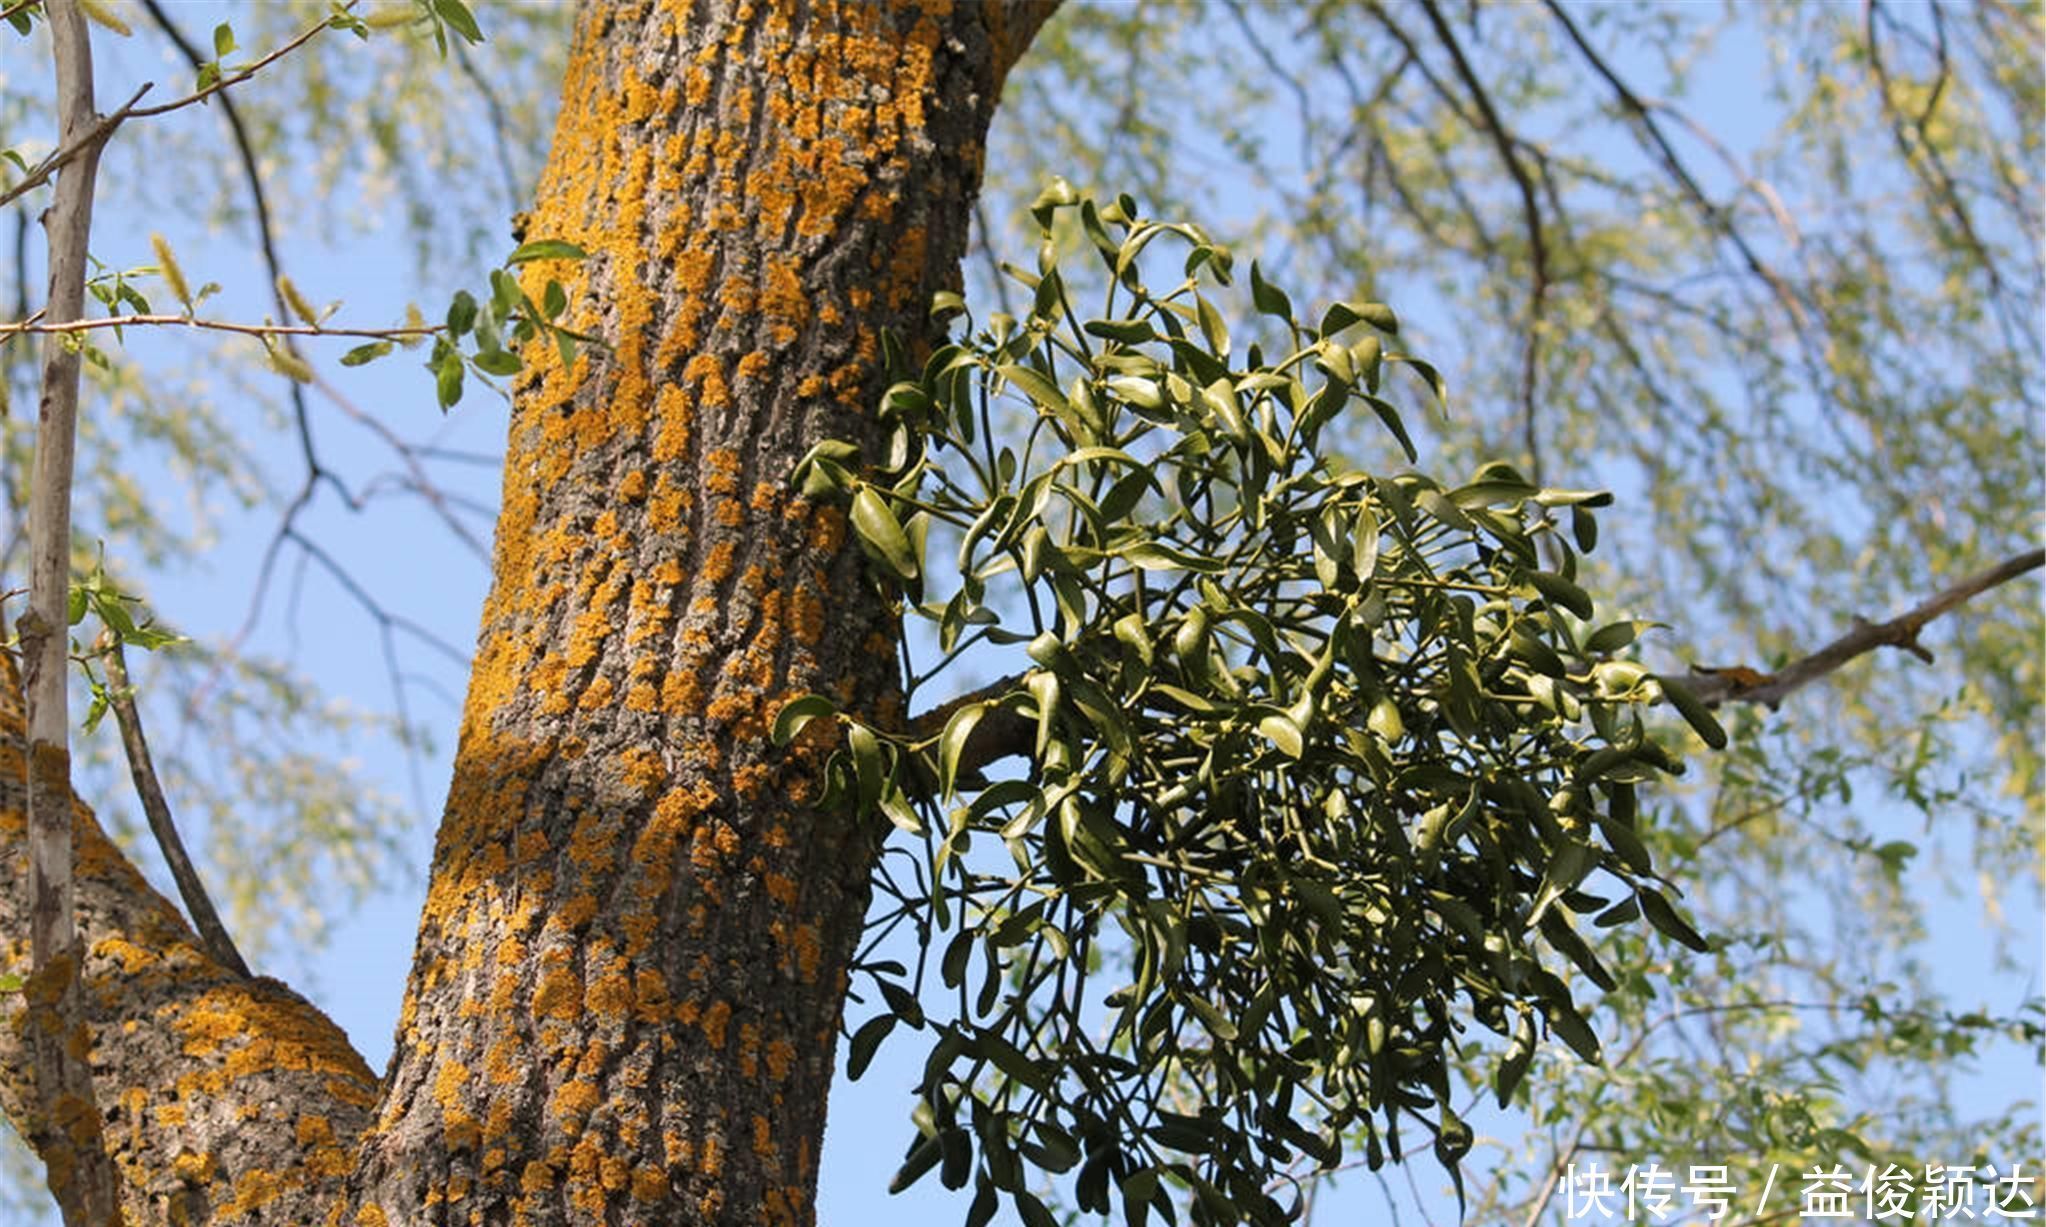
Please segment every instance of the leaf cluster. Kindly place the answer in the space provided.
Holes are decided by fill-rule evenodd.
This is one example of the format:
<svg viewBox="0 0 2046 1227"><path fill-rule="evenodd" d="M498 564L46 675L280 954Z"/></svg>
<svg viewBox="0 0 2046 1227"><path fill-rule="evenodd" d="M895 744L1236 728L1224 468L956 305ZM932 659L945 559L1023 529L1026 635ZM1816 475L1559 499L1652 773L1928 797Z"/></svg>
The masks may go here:
<svg viewBox="0 0 2046 1227"><path fill-rule="evenodd" d="M1640 624L1599 625L1574 569L1609 495L1539 488L1497 463L1463 483L1348 468L1323 442L1330 421L1364 408L1413 456L1386 374L1404 365L1440 395L1434 368L1397 348L1397 317L1380 303L1337 303L1309 325L1253 266L1251 300L1280 342L1235 354L1217 292L1231 284L1231 254L1193 225L1144 219L1128 196L1102 205L1057 182L1037 200L1038 268L1007 270L1032 297L1027 317L994 316L887 390L885 454L828 441L797 467L807 495L844 498L877 582L932 629L946 664L972 649L1022 646L1028 669L946 712L942 728L885 729L812 695L789 704L776 725L783 740L828 716L845 735L827 766L825 805L883 814L919 842L879 884L918 939L918 965L866 964L882 1007L850 1044L855 1077L892 1031L932 1034L900 1188L936 1168L948 1188L975 1187L968 1223L987 1223L1006 1196L1026 1223L1051 1222L1029 1173L1069 1174L1081 1210L1176 1221L1177 1189L1196 1223L1285 1221L1282 1176L1299 1155L1333 1168L1358 1136L1370 1165L1401 1157L1401 1121L1419 1122L1452 1174L1473 1139L1449 1102L1452 1067L1473 1021L1504 1045L1493 1080L1502 1103L1514 1093L1543 1028L1593 1062L1600 1047L1566 976L1613 986L1578 919L1605 927L1641 918L1689 947L1706 948L1663 891L1636 827L1636 787L1682 766L1645 728L1640 709L1667 698L1712 742L1724 737L1703 708L1620 653ZM1098 315L1082 320L1060 258L1059 221L1072 221L1105 286ZM1029 419L1019 447L996 436L997 408L1022 401ZM1175 287L1156 293L1145 276L1176 243ZM957 1002L949 1022L930 1017L932 974ZM955 547L956 560L933 564L934 541Z"/></svg>

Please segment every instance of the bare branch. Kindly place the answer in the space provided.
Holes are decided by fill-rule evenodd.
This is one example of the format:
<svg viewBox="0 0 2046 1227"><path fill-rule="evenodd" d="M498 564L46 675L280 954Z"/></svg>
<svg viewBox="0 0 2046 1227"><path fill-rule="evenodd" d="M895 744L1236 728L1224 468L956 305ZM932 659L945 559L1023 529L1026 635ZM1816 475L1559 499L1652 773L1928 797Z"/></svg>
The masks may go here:
<svg viewBox="0 0 2046 1227"><path fill-rule="evenodd" d="M1530 251L1531 268L1527 330L1520 390L1525 445L1529 453L1530 475L1539 482L1542 469L1535 415L1540 340L1549 276L1548 255L1541 214L1534 185L1516 150L1516 140L1508 131L1449 25L1433 0L1420 0L1434 32L1450 54L1459 77L1470 92L1487 130L1518 189Z"/></svg>
<svg viewBox="0 0 2046 1227"><path fill-rule="evenodd" d="M1876 624L1857 618L1852 629L1815 652L1772 674L1740 666L1710 668L1691 665L1691 685L1702 700L1712 705L1732 701L1763 703L1774 709L1788 694L1834 671L1851 660L1882 647L1898 647L1930 663L1933 654L1919 643L1918 636L1925 625L1983 592L2046 564L2046 550L2035 549L1968 577L1898 617Z"/></svg>
<svg viewBox="0 0 2046 1227"><path fill-rule="evenodd" d="M110 700L138 797L148 823L194 925L214 962L246 978L252 974L221 920L180 837L155 768L140 719L119 638L103 633L98 645L104 654Z"/></svg>

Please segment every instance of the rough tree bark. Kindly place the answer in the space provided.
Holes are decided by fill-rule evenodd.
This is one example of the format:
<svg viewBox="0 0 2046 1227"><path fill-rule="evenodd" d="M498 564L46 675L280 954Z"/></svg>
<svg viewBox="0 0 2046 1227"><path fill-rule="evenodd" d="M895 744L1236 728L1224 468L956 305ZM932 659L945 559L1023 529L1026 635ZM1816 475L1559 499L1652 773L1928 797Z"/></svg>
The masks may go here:
<svg viewBox="0 0 2046 1227"><path fill-rule="evenodd" d="M566 370L538 348L515 396L490 597L391 1067L379 1083L331 1022L281 984L225 970L77 806L78 892L98 1103L131 1221L318 1224L808 1223L847 966L863 913L874 835L811 811L822 745L775 751L767 729L785 698L815 690L885 718L897 706L893 613L874 599L840 512L792 496L788 469L816 440L869 431L884 327L918 344L932 292L956 283L987 125L1006 73L1053 6L1046 0L619 3L581 10L553 150L528 234L577 242L593 254L568 274L584 327L612 343ZM22 720L16 685L0 685L0 926L24 932ZM18 1033L0 1026L0 1103L21 1120L34 1084Z"/></svg>

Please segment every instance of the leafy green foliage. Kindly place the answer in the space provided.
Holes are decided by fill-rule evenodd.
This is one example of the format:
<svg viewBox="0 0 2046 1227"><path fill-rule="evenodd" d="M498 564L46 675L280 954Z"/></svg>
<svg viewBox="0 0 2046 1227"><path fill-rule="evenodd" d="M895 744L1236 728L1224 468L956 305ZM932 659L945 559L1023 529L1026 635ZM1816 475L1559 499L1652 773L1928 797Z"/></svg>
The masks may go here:
<svg viewBox="0 0 2046 1227"><path fill-rule="evenodd" d="M1145 220L1128 196L1103 206L1056 182L1033 207L1043 235L1036 272L1010 270L1032 297L1027 317L996 316L887 391L888 451L865 471L848 444L824 443L796 471L807 493L843 492L878 582L930 624L947 662L979 644L1024 646L1028 669L932 728L902 734L843 715L847 743L828 765L825 803L881 812L922 840L905 876L884 882L958 1002L951 1021L929 1018L931 966L868 965L884 1007L851 1040L855 1073L892 1030L933 1031L903 1186L935 1167L948 1187L977 1186L969 1222L983 1222L1006 1194L1026 1221L1043 1221L1028 1172L1072 1173L1081 1210L1172 1216L1176 1185L1201 1223L1285 1220L1272 1183L1300 1153L1333 1167L1358 1135L1371 1166L1400 1156L1400 1118L1421 1122L1453 1175L1473 1136L1449 1104L1452 1056L1470 1019L1504 1040L1496 1092L1509 1099L1543 1027L1593 1063L1600 1047L1567 976L1614 986L1575 918L1638 915L1686 946L1706 946L1661 891L1635 824L1637 786L1681 767L1641 720L1662 689L1640 665L1599 652L1633 640L1631 624L1598 627L1551 507L1588 520L1607 494L1539 489L1506 465L1485 465L1466 484L1351 468L1329 451L1323 432L1337 417L1367 408L1408 455L1413 451L1387 373L1405 365L1436 389L1435 369L1396 346L1398 321L1381 303L1339 304L1312 326L1253 268L1253 304L1279 324L1271 359L1256 342L1237 352L1216 292L1230 284L1231 255L1194 226ZM1106 275L1099 314L1082 321L1058 258L1062 214ZM814 695L792 704L776 728L784 739L829 711ZM994 436L998 400L1029 413L1020 447ZM1176 244L1179 283L1159 294L1146 277ZM979 770L1003 752L1022 759L1021 772L990 780ZM1012 736L990 754L982 727ZM934 539L958 555L933 566Z"/></svg>

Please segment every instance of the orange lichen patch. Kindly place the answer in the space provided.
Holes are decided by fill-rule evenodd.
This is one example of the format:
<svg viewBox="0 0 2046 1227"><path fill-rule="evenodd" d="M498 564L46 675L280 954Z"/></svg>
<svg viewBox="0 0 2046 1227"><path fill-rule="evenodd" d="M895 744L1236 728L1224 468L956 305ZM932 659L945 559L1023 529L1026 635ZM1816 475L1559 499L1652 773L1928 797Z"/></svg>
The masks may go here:
<svg viewBox="0 0 2046 1227"><path fill-rule="evenodd" d="M716 542L703 566L700 580L711 585L721 584L730 577L733 567L735 546L731 540Z"/></svg>
<svg viewBox="0 0 2046 1227"><path fill-rule="evenodd" d="M702 466L705 472L703 483L706 489L719 495L730 495L736 492L743 459L736 450L729 448L717 448L708 453L703 459Z"/></svg>
<svg viewBox="0 0 2046 1227"><path fill-rule="evenodd" d="M190 1184L210 1184L219 1172L218 1158L209 1153L203 1154L184 1149L173 1158L171 1167L174 1175Z"/></svg>
<svg viewBox="0 0 2046 1227"><path fill-rule="evenodd" d="M668 1194L669 1188L667 1177L661 1169L650 1164L642 1164L632 1169L630 1193L637 1200L650 1203L661 1200Z"/></svg>
<svg viewBox="0 0 2046 1227"><path fill-rule="evenodd" d="M759 1030L756 1024L748 1022L740 1026L737 1053L738 1065L743 1076L749 1078L755 1077L757 1073L760 1038Z"/></svg>
<svg viewBox="0 0 2046 1227"><path fill-rule="evenodd" d="M642 747L633 747L621 752L618 759L621 777L632 791L641 796L649 795L666 781L667 771L661 757L656 751Z"/></svg>
<svg viewBox="0 0 2046 1227"><path fill-rule="evenodd" d="M662 584L671 585L679 584L684 577L679 562L672 558L663 558L655 567L652 573L655 580Z"/></svg>
<svg viewBox="0 0 2046 1227"><path fill-rule="evenodd" d="M529 1160L521 1172L520 1185L522 1190L528 1193L539 1193L553 1188L557 1178L554 1168L542 1159Z"/></svg>
<svg viewBox="0 0 2046 1227"><path fill-rule="evenodd" d="M93 945L91 953L97 956L116 958L120 960L123 972L128 975L134 975L161 959L158 954L121 937L116 936L103 939Z"/></svg>
<svg viewBox="0 0 2046 1227"><path fill-rule="evenodd" d="M776 344L786 346L795 339L799 327L807 322L810 314L808 298L803 289L799 263L794 257L772 256L765 261L762 272L761 311L771 326L771 336Z"/></svg>
<svg viewBox="0 0 2046 1227"><path fill-rule="evenodd" d="M648 501L647 514L647 526L655 532L676 533L684 529L683 515L693 503L689 490L672 482L668 474L664 472L656 477L654 489Z"/></svg>
<svg viewBox="0 0 2046 1227"><path fill-rule="evenodd" d="M442 1122L445 1136L450 1148L462 1150L473 1150L481 1144L482 1132L480 1125L471 1114L459 1108L448 1107L442 1109Z"/></svg>
<svg viewBox="0 0 2046 1227"><path fill-rule="evenodd" d="M577 820L568 847L568 858L579 867L594 872L599 872L610 867L615 857L620 824L616 817L594 808L584 811Z"/></svg>
<svg viewBox="0 0 2046 1227"><path fill-rule="evenodd" d="M652 712L658 709L658 692L654 687L644 682L636 682L629 688L625 700L625 705L628 710L639 712Z"/></svg>
<svg viewBox="0 0 2046 1227"><path fill-rule="evenodd" d="M701 1028L711 1047L716 1050L722 1050L726 1042L727 1032L731 1017L731 1007L727 1001L717 1000L704 1012L701 1022ZM706 1165L710 1162L711 1144L706 1141Z"/></svg>
<svg viewBox="0 0 2046 1227"><path fill-rule="evenodd" d="M664 678L661 687L660 706L669 712L682 713L699 709L702 684L693 669L694 662L684 662L682 666L671 672Z"/></svg>
<svg viewBox="0 0 2046 1227"><path fill-rule="evenodd" d="M835 506L819 507L813 520L809 544L812 550L828 556L835 555L845 542L846 521L843 512Z"/></svg>
<svg viewBox="0 0 2046 1227"><path fill-rule="evenodd" d="M506 1035L494 1040L487 1051L484 1060L485 1075L492 1085L510 1085L523 1082L530 1074L529 1068L521 1058L522 1050L522 1041L514 1035Z"/></svg>
<svg viewBox="0 0 2046 1227"><path fill-rule="evenodd" d="M586 891L577 894L564 901L549 917L547 928L560 928L570 932L578 932L587 927L594 918L597 911L597 901L594 895Z"/></svg>
<svg viewBox="0 0 2046 1227"><path fill-rule="evenodd" d="M258 1168L252 1168L242 1172L235 1181L235 1196L231 1204L221 1209L219 1219L227 1221L254 1212L303 1184L303 1178L288 1176Z"/></svg>
<svg viewBox="0 0 2046 1227"><path fill-rule="evenodd" d="M614 695L614 684L609 677L599 676L592 681L579 698L576 705L580 710L587 711L601 710L611 705Z"/></svg>
<svg viewBox="0 0 2046 1227"><path fill-rule="evenodd" d="M594 1082L578 1078L565 1083L556 1089L547 1106L547 1114L558 1119L573 1120L578 1126L603 1100L603 1096Z"/></svg>
<svg viewBox="0 0 2046 1227"><path fill-rule="evenodd" d="M157 1124L164 1129L177 1129L183 1127L187 1122L186 1108L182 1103L172 1102L155 1105L151 1110Z"/></svg>
<svg viewBox="0 0 2046 1227"><path fill-rule="evenodd" d="M514 845L516 861L521 864L529 864L544 858L551 850L546 832L536 827L532 827L518 832Z"/></svg>
<svg viewBox="0 0 2046 1227"><path fill-rule="evenodd" d="M806 646L815 646L822 638L825 620L824 605L817 586L807 580L798 584L791 596L791 630L798 642Z"/></svg>
<svg viewBox="0 0 2046 1227"><path fill-rule="evenodd" d="M683 391L677 384L663 384L656 395L656 426L651 445L652 456L657 462L666 463L681 457L687 450L690 437L691 414L689 404Z"/></svg>
<svg viewBox="0 0 2046 1227"><path fill-rule="evenodd" d="M785 907L792 907L797 900L798 890L796 882L786 875L769 871L764 878L764 885L770 897Z"/></svg>
<svg viewBox="0 0 2046 1227"><path fill-rule="evenodd" d="M821 395L827 385L823 376L816 374L809 374L799 381L797 388L798 396L805 399L814 399Z"/></svg>
<svg viewBox="0 0 2046 1227"><path fill-rule="evenodd" d="M753 1150L759 1157L772 1160L775 1156L776 1148L773 1143L770 1123L764 1115L756 1114L752 1118Z"/></svg>
<svg viewBox="0 0 2046 1227"><path fill-rule="evenodd" d="M821 958L821 945L816 924L804 923L794 926L790 936L790 941L801 977L806 982L814 982Z"/></svg>
<svg viewBox="0 0 2046 1227"><path fill-rule="evenodd" d="M573 968L556 964L543 971L533 997L533 1014L544 1018L569 1019L579 1016L581 1010L583 990L581 977Z"/></svg>
<svg viewBox="0 0 2046 1227"><path fill-rule="evenodd" d="M708 352L701 352L691 359L683 370L684 383L698 387L697 404L707 408L718 408L729 404L730 397L720 360L716 355Z"/></svg>
<svg viewBox="0 0 2046 1227"><path fill-rule="evenodd" d="M744 522L744 508L737 498L724 497L717 500L713 510L714 521L721 527L736 528ZM749 588L758 586L749 583Z"/></svg>
<svg viewBox="0 0 2046 1227"><path fill-rule="evenodd" d="M387 1218L381 1208L374 1204L368 1204L359 1208L355 1216L357 1227L389 1227Z"/></svg>
<svg viewBox="0 0 2046 1227"><path fill-rule="evenodd" d="M633 1007L631 979L620 971L610 971L601 975L590 985L586 1004L595 1015L606 1021L622 1021Z"/></svg>
<svg viewBox="0 0 2046 1227"><path fill-rule="evenodd" d="M777 1038L768 1043L766 1054L767 1069L771 1077L777 1081L785 1080L794 1063L795 1051L793 1045L785 1039Z"/></svg>
<svg viewBox="0 0 2046 1227"><path fill-rule="evenodd" d="M459 1061L448 1060L441 1064L435 1078L434 1087L434 1098L444 1109L456 1107L465 1101L464 1091L472 1072Z"/></svg>
<svg viewBox="0 0 2046 1227"><path fill-rule="evenodd" d="M740 798L746 800L757 800L772 782L774 774L773 768L765 764L751 764L735 768L733 772L733 791Z"/></svg>

